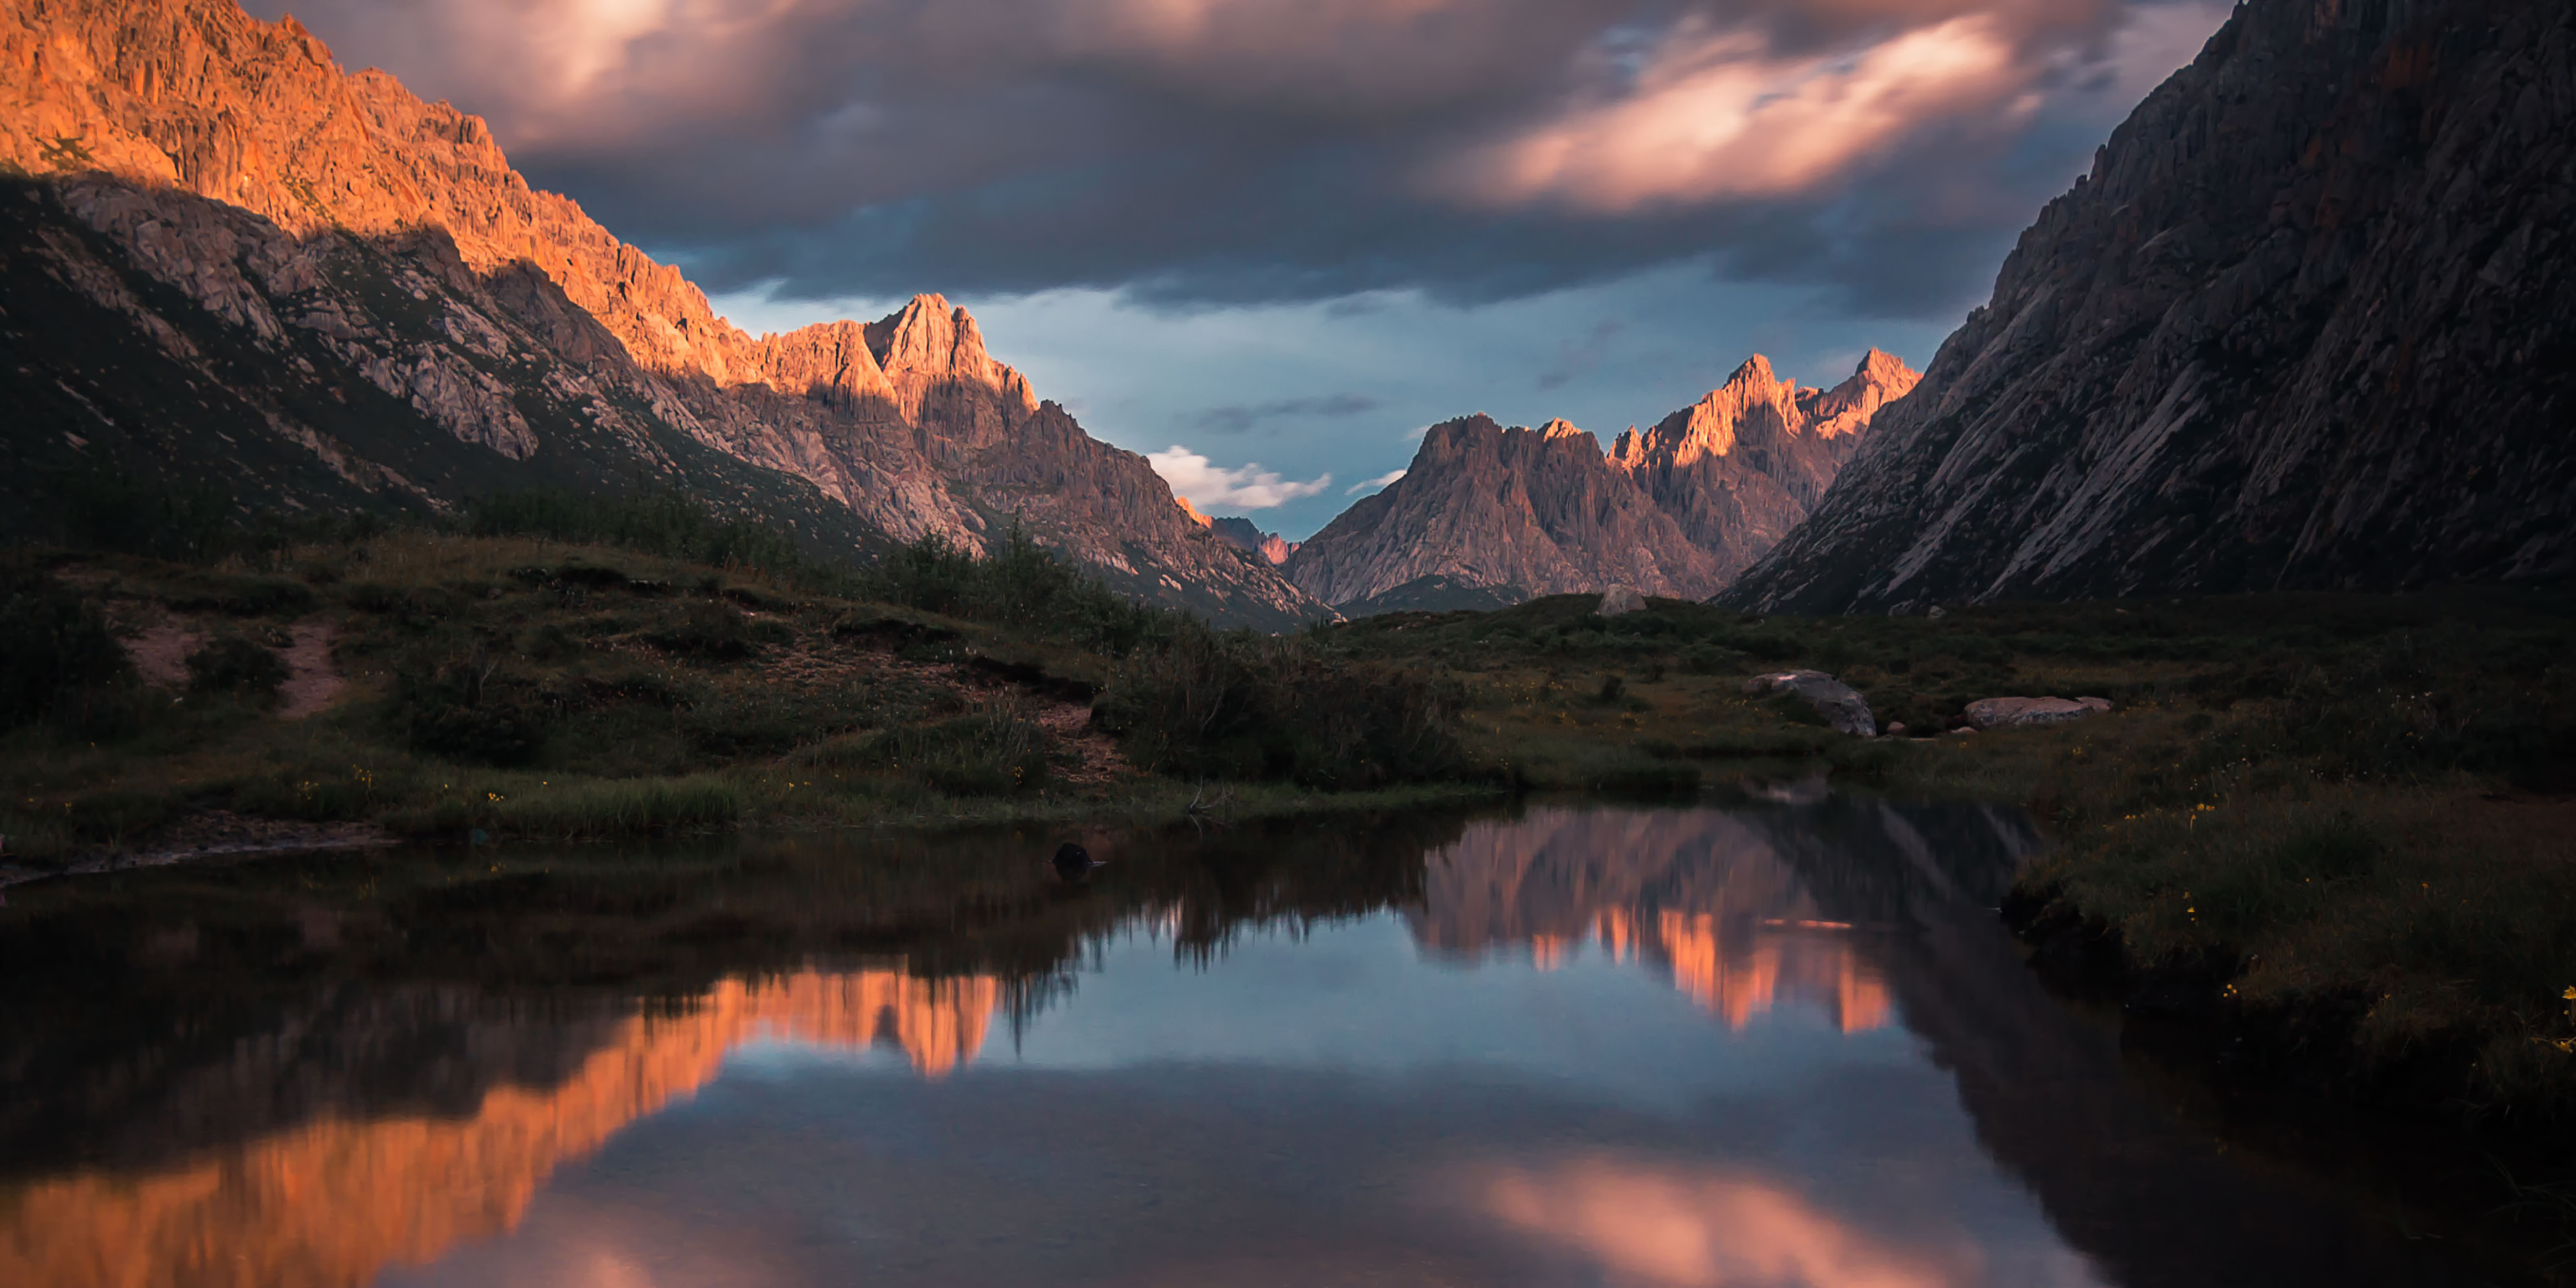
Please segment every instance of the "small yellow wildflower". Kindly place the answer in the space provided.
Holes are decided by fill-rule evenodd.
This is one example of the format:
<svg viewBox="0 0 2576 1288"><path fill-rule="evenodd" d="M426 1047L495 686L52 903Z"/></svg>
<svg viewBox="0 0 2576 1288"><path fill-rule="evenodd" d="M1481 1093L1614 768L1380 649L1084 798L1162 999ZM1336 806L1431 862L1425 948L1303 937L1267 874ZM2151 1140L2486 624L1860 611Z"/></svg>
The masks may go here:
<svg viewBox="0 0 2576 1288"><path fill-rule="evenodd" d="M2562 995L2563 1000L2576 1001L2576 986L2569 986Z"/></svg>

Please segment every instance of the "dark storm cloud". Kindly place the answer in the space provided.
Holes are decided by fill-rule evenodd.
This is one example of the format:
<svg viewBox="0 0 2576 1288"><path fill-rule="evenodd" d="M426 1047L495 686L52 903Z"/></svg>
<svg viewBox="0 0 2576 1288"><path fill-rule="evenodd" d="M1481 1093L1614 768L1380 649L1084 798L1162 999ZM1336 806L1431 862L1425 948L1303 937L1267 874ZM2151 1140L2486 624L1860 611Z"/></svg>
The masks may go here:
<svg viewBox="0 0 2576 1288"><path fill-rule="evenodd" d="M1286 399L1252 405L1228 405L1209 408L1191 418L1192 427L1221 434L1241 435L1266 422L1290 418L1354 416L1377 409L1382 404L1377 399L1360 394L1343 393L1323 396Z"/></svg>
<svg viewBox="0 0 2576 1288"><path fill-rule="evenodd" d="M774 280L785 297L1014 293L1065 286L1110 286L1174 306L1312 299L1407 287L1455 302L1511 298L1676 262L1698 273L1832 285L1856 311L1915 315L1954 307L1984 285L2002 241L2078 168L2089 138L2028 154L2069 113L2107 121L2138 88L2120 75L2124 0L451 0L320 0L298 12L349 64L384 64L421 92L484 114L532 179L573 193L621 236L679 254L715 290Z"/></svg>

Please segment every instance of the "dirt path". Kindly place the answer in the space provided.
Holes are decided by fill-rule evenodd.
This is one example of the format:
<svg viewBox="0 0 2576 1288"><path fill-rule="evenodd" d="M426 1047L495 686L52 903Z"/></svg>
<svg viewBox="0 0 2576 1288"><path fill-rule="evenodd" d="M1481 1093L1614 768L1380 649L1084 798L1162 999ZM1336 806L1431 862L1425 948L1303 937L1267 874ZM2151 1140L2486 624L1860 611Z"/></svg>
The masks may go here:
<svg viewBox="0 0 2576 1288"><path fill-rule="evenodd" d="M301 720L324 711L348 686L332 657L337 627L318 617L294 624L289 646L276 650L290 674L279 690L279 717ZM171 614L154 606L160 615L122 642L137 672L147 683L168 688L183 688L189 683L185 657L204 645L211 633L191 619Z"/></svg>
<svg viewBox="0 0 2576 1288"><path fill-rule="evenodd" d="M322 712L347 688L347 681L332 659L332 651L337 629L327 620L306 620L293 626L293 643L280 654L289 669L289 677L280 690L280 716L285 719L302 719Z"/></svg>

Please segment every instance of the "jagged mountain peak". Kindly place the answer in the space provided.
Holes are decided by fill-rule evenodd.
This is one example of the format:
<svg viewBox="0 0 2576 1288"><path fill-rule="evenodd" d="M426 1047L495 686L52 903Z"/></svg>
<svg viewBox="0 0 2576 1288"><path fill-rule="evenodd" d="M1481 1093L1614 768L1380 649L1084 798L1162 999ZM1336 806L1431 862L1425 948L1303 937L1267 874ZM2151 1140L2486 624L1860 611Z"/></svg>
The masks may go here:
<svg viewBox="0 0 2576 1288"><path fill-rule="evenodd" d="M1295 550L1284 566L1302 588L1338 606L1382 602L1465 604L1485 591L1507 591L1502 600L1628 584L1653 595L1702 597L1712 593L1795 524L1842 463L1871 414L1912 382L1903 364L1873 348L1851 381L1821 394L1781 380L1760 354L1736 368L1724 385L1645 431L1629 426L1605 454L1596 437L1560 418L1533 429L1505 428L1483 412L1430 426L1407 472L1378 494L1360 501Z"/></svg>
<svg viewBox="0 0 2576 1288"><path fill-rule="evenodd" d="M1239 554L1190 521L1143 457L1102 444L990 354L974 318L939 295L921 295L878 323L832 322L754 338L716 315L694 283L603 229L567 197L534 189L510 166L482 120L445 103L425 103L380 70L345 75L301 24L260 22L226 0L0 0L0 273L11 285L0 341L22 357L1 374L0 529L39 524L46 478L106 463L224 485L240 506L438 509L480 492L542 486L613 491L645 479L793 526L826 548L937 535L973 550L1013 522L1136 594L1252 625L1283 626L1325 612L1258 559Z"/></svg>

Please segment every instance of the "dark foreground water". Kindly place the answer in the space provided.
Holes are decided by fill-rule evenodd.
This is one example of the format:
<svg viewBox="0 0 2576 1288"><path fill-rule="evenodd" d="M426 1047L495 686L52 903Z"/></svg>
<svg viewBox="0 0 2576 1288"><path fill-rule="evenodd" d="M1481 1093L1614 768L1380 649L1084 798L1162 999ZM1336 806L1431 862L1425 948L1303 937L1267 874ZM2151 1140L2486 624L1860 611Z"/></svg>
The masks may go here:
<svg viewBox="0 0 2576 1288"><path fill-rule="evenodd" d="M1110 866L1071 888L1044 864L1058 836L758 841L637 851L477 851L284 861L22 888L2 912L0 1285L1710 1285L1902 1288L1979 1285L2420 1285L2487 1282L2352 1197L2200 1135L2122 1066L2115 1031L2051 1001L2023 968L1991 909L2033 838L2008 812L1837 802L1756 810L1581 808L1088 840Z"/></svg>

